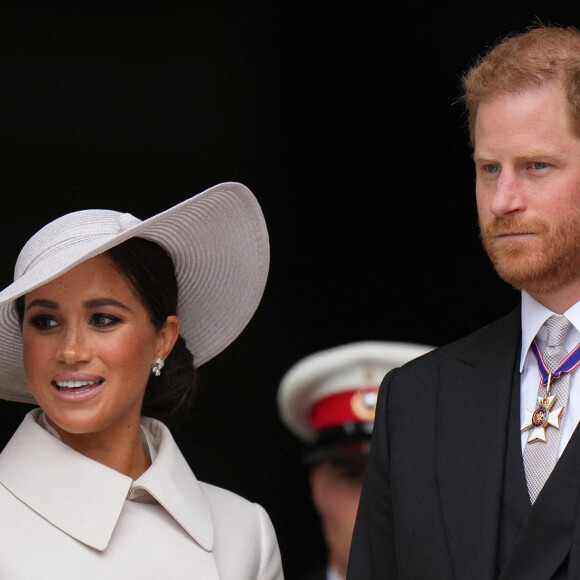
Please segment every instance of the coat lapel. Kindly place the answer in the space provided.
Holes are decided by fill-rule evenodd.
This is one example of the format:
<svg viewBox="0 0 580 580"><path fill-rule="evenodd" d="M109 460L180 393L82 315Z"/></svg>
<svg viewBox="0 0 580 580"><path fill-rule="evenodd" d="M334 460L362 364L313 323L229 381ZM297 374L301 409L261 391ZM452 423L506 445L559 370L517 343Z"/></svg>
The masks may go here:
<svg viewBox="0 0 580 580"><path fill-rule="evenodd" d="M0 484L39 515L70 536L99 551L104 551L108 546L133 483L130 478L76 452L38 425L37 418L41 411L37 409L29 413L0 456ZM134 487L147 490L206 553L212 551L214 528L209 505L200 485L174 442L169 431L162 423L144 417L143 422L159 445L157 457L152 465L135 483ZM206 561L214 562L211 555Z"/></svg>
<svg viewBox="0 0 580 580"><path fill-rule="evenodd" d="M520 337L520 312L518 308L508 316L492 324L459 343L440 349L437 436L437 474L441 496L442 514L454 567L457 577L475 579L488 579L496 576L498 531L511 391L520 384L516 379Z"/></svg>
<svg viewBox="0 0 580 580"><path fill-rule="evenodd" d="M503 570L500 579L520 577L532 580L544 580L552 577L560 567L570 552L575 527L578 515L578 504L580 500L580 430L577 428L532 508L510 557Z"/></svg>
<svg viewBox="0 0 580 580"><path fill-rule="evenodd" d="M0 483L21 501L42 517L67 534L96 550L103 551L108 545L116 525L132 482L130 478L76 452L36 424L40 409L35 409L28 414L0 456Z"/></svg>
<svg viewBox="0 0 580 580"><path fill-rule="evenodd" d="M214 532L212 516L209 505L200 485L174 441L169 429L158 421L144 417L141 422L153 436L158 446L158 454L153 464L135 483L135 487L141 487L149 492L202 548L208 552L213 549L214 541Z"/></svg>

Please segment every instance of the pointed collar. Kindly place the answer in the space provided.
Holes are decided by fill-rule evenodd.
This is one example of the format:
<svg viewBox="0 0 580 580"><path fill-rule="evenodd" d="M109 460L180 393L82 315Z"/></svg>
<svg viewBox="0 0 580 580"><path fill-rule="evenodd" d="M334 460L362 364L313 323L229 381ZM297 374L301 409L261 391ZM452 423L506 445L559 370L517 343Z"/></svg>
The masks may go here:
<svg viewBox="0 0 580 580"><path fill-rule="evenodd" d="M36 421L42 410L36 409L27 414L19 428L0 455L0 483L30 508L64 532L87 545L101 551L106 549L119 519L125 501L133 483L132 479L75 451L42 428ZM201 488L166 427L158 421L144 418L144 426L152 434L157 454L151 467L134 483L133 487L147 490L203 549L210 551L213 546L213 525L209 506Z"/></svg>
<svg viewBox="0 0 580 580"><path fill-rule="evenodd" d="M539 333L541 338L545 340L545 336L542 336L541 331L543 325L548 318L556 313L544 306L533 298L527 292L522 291L521 313L522 323L522 339L520 359L520 372L523 372L525 360L533 340ZM564 316L573 324L574 328L580 330L580 301L564 312ZM574 339L575 342L577 335Z"/></svg>
<svg viewBox="0 0 580 580"><path fill-rule="evenodd" d="M531 343L538 334L545 321L554 313L531 297L527 292L523 291L522 294L521 311L522 325L522 338L520 358L520 373L523 372L525 360L530 349Z"/></svg>
<svg viewBox="0 0 580 580"><path fill-rule="evenodd" d="M150 418L142 418L142 426L152 435L157 454L151 466L134 484L134 489L145 489L156 499L188 534L207 551L211 551L213 547L213 524L209 505L200 485L177 446L167 427L160 422Z"/></svg>

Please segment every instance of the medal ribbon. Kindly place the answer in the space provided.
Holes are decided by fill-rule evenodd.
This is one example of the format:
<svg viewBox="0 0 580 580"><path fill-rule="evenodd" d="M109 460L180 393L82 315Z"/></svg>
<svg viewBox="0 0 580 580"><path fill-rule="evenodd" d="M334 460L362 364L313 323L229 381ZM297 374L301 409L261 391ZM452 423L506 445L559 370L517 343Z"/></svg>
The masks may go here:
<svg viewBox="0 0 580 580"><path fill-rule="evenodd" d="M580 344L578 344L551 375L551 380L556 379L565 373L568 373L572 371L580 365ZM541 378L541 385L546 386L550 377L550 373L544 361L535 339L534 340L531 346L532 351L537 361L539 373Z"/></svg>

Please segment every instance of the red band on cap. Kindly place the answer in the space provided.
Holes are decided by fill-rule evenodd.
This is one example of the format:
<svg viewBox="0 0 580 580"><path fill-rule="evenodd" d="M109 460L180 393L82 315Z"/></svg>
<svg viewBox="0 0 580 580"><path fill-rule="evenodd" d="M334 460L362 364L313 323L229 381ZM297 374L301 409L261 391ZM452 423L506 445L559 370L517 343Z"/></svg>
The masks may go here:
<svg viewBox="0 0 580 580"><path fill-rule="evenodd" d="M313 406L310 413L310 426L313 431L339 426L345 423L359 423L373 420L374 416L374 399L363 414L359 410L361 407L361 398L364 400L365 395L376 395L378 389L370 388L364 389L354 389L347 391L343 391L328 396L316 402Z"/></svg>

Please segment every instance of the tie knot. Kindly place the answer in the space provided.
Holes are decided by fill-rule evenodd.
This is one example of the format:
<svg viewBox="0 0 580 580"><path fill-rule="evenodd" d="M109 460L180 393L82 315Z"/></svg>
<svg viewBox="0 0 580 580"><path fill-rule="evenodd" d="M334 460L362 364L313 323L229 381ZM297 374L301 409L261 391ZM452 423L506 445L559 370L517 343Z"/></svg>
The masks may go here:
<svg viewBox="0 0 580 580"><path fill-rule="evenodd" d="M572 327L572 325L566 317L553 315L546 321L545 325L547 329L547 334L546 347L554 347L563 346L566 337Z"/></svg>

